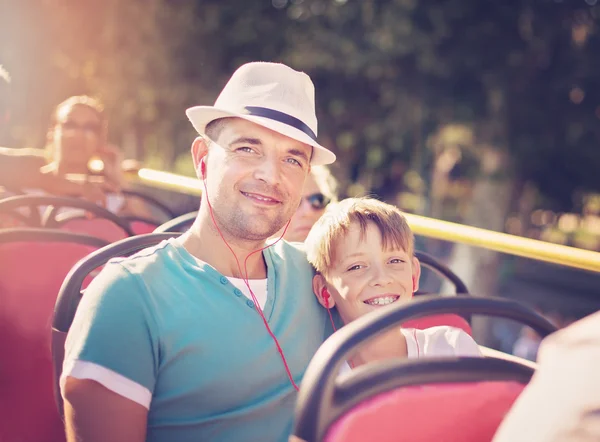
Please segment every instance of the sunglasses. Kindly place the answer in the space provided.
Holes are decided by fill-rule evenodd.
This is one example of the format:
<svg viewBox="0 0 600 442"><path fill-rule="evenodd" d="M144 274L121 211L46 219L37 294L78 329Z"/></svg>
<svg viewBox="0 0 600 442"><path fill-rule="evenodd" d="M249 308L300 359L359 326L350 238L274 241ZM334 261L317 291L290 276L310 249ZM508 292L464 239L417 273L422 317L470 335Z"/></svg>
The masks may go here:
<svg viewBox="0 0 600 442"><path fill-rule="evenodd" d="M101 125L94 123L90 123L78 124L73 121L66 121L61 124L63 131L72 131L81 130L87 134L99 136L102 130Z"/></svg>
<svg viewBox="0 0 600 442"><path fill-rule="evenodd" d="M302 198L302 200L306 200L310 205L313 210L323 210L330 202L332 200L321 193L315 193Z"/></svg>

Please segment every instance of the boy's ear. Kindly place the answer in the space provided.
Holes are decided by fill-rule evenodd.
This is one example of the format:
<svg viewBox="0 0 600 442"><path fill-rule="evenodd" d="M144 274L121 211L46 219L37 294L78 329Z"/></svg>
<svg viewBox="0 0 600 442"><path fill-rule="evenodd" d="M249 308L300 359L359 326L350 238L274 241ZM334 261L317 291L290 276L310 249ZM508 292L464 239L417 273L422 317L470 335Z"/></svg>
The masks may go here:
<svg viewBox="0 0 600 442"><path fill-rule="evenodd" d="M331 308L335 306L335 302L332 296L328 291L326 284L325 278L321 274L317 273L313 278L313 291L319 302L323 307L327 308Z"/></svg>
<svg viewBox="0 0 600 442"><path fill-rule="evenodd" d="M419 281L421 272L421 268L419 260L415 257L413 257L412 260L412 269L413 289L413 293L417 291L419 288Z"/></svg>
<svg viewBox="0 0 600 442"><path fill-rule="evenodd" d="M206 171L201 170L201 164L206 164L206 156L208 152L208 145L205 139L199 136L193 142L191 147L191 151L195 170L196 170L196 174L199 179L202 180ZM206 166L203 167L206 169Z"/></svg>

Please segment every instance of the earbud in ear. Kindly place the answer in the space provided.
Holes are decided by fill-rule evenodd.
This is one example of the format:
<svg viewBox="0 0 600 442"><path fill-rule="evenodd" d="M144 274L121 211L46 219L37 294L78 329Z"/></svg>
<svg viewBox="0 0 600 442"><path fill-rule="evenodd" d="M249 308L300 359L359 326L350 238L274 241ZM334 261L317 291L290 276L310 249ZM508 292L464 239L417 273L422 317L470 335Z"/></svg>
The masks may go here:
<svg viewBox="0 0 600 442"><path fill-rule="evenodd" d="M330 295L326 287L323 287L322 292L322 298L326 308L329 308L329 301Z"/></svg>

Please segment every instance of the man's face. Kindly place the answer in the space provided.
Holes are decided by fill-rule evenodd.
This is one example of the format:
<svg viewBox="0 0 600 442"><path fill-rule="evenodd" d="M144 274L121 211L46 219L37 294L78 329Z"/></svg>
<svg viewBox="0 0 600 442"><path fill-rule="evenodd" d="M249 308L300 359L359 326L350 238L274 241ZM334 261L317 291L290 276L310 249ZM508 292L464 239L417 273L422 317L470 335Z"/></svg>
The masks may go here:
<svg viewBox="0 0 600 442"><path fill-rule="evenodd" d="M75 105L71 107L64 107L58 112L56 125L52 134L53 154L53 160L58 163L66 170L71 172L82 173L86 173L88 162L97 151L100 146L102 135L102 123L96 111L85 105Z"/></svg>
<svg viewBox="0 0 600 442"><path fill-rule="evenodd" d="M338 240L334 247L335 261L327 274L326 279L336 306L344 322L348 323L369 312L400 302L405 302L411 299L413 295L413 280L418 281L420 268L417 260L409 256L405 250L390 246L387 250L383 247L381 235L375 223L369 223L363 238L358 223L352 223L346 235Z"/></svg>
<svg viewBox="0 0 600 442"><path fill-rule="evenodd" d="M308 173L312 147L243 119L233 118L227 120L218 137L210 146L206 161L206 175L208 194L219 227L235 239L254 241L263 241L281 229L290 219L298 207L304 182Z"/></svg>

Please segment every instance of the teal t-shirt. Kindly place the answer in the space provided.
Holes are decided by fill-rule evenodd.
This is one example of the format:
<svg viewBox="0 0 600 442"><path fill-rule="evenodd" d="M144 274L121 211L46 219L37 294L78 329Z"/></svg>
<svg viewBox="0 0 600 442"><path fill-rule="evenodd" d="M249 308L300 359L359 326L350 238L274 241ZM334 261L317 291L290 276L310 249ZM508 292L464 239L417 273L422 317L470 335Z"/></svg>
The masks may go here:
<svg viewBox="0 0 600 442"><path fill-rule="evenodd" d="M148 389L152 395L149 408L147 442L242 441L286 441L291 432L296 393L288 378L281 358L252 302L210 265L198 263L177 240L169 240L128 258L112 260L92 282L85 293L68 336L66 346L65 368L73 365L73 361L83 361L109 369ZM318 303L311 289L313 271L299 245L281 242L262 252L268 269L267 294L264 314L283 351L295 382L300 385L307 365L319 346L333 332L328 314Z"/></svg>

